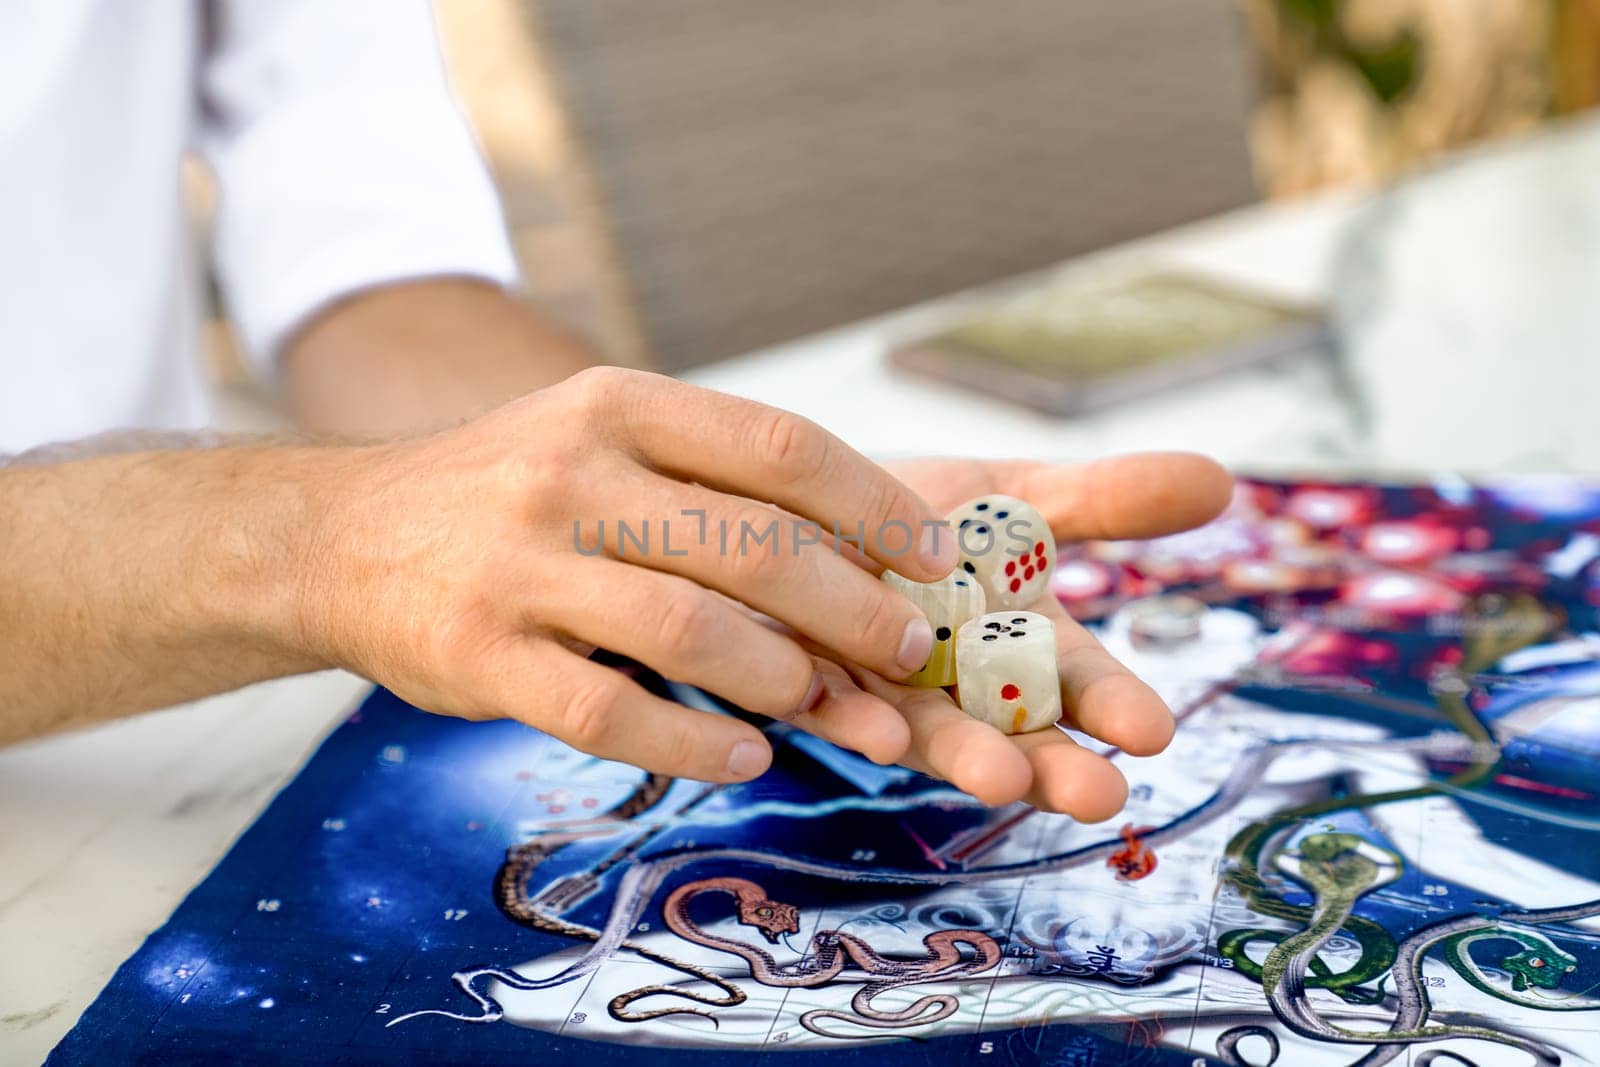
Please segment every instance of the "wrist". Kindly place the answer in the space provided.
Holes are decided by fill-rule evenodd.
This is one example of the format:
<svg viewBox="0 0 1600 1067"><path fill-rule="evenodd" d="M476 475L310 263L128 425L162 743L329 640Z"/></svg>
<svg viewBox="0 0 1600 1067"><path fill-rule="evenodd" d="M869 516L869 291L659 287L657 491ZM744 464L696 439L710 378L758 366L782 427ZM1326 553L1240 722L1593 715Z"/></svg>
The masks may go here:
<svg viewBox="0 0 1600 1067"><path fill-rule="evenodd" d="M286 673L320 669L341 664L326 638L325 606L332 592L329 525L331 510L354 448L310 444L221 449L211 453L208 470L190 486L197 497L190 506L205 519L190 526L185 556L194 561L187 602L179 605L180 616L200 623L224 647L250 646L280 664Z"/></svg>

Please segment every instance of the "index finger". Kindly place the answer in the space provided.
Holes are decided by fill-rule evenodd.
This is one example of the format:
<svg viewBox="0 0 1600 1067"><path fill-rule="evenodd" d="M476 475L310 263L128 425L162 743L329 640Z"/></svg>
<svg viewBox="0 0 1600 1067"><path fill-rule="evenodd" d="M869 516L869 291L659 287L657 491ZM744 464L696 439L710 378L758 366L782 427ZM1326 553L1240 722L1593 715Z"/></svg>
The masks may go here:
<svg viewBox="0 0 1600 1067"><path fill-rule="evenodd" d="M854 540L869 558L915 581L933 581L949 573L958 561L955 540L943 517L898 479L807 419L787 411L658 376L640 373L619 378L617 401L628 416L621 421L645 461L663 473L778 506L819 524L825 531Z"/></svg>
<svg viewBox="0 0 1600 1067"><path fill-rule="evenodd" d="M1161 752L1172 739L1176 724L1170 710L1157 692L1104 649L1090 632L1069 616L1055 598L1047 595L1030 609L1051 619L1056 634L1058 668L1066 723L1137 757Z"/></svg>
<svg viewBox="0 0 1600 1067"><path fill-rule="evenodd" d="M932 461L941 465L937 470L929 461L914 461L903 468L917 475L937 476L960 499L998 491L1028 501L1046 517L1059 541L1146 538L1180 532L1208 522L1226 507L1232 495L1232 476L1214 460L1193 453L1153 452L1110 457L1080 465L1065 465L1031 461L969 461L945 470L950 461Z"/></svg>

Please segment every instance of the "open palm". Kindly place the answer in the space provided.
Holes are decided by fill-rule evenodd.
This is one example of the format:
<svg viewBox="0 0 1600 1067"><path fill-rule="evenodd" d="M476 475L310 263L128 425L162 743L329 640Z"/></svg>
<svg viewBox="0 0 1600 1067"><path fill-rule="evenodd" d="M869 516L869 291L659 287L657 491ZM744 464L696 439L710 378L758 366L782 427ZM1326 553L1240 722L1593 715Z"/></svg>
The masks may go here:
<svg viewBox="0 0 1600 1067"><path fill-rule="evenodd" d="M828 695L818 706L795 721L797 725L884 762L895 762L946 780L990 805L1022 801L1091 822L1112 818L1125 803L1128 783L1108 759L1086 750L1060 729L1049 729L1010 737L964 714L944 690L899 686L855 664L837 662L816 648ZM923 459L888 465L890 471L942 513L980 494L1002 493L1028 500L1047 518L1058 541L1152 537L1188 529L1210 520L1228 503L1232 479L1213 461L1181 452L1124 456L1074 467L1022 461ZM1096 639L1047 595L1030 609L1049 616L1055 624L1065 724L1135 756L1161 752L1173 736L1173 718L1160 697L1101 647Z"/></svg>

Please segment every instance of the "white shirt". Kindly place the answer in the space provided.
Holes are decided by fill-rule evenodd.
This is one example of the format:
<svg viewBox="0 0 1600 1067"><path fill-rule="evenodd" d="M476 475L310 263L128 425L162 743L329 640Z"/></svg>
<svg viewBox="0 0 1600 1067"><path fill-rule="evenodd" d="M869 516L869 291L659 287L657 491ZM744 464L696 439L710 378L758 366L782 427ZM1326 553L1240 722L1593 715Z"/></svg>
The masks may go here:
<svg viewBox="0 0 1600 1067"><path fill-rule="evenodd" d="M196 150L217 174L220 192L212 252L223 299L253 364L268 377L285 336L325 304L357 289L410 277L461 273L512 284L516 274L495 195L471 134L448 90L427 0L52 0L0 5L0 453L120 428L189 429L206 425L210 414L198 345L202 249L194 248L179 186L185 150Z"/></svg>

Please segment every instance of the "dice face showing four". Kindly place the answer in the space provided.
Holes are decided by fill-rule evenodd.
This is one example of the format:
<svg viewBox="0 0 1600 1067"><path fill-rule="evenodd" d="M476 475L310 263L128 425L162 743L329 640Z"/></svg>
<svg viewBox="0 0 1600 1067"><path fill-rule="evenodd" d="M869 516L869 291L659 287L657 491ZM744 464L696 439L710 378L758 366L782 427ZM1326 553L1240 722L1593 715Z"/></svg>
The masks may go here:
<svg viewBox="0 0 1600 1067"><path fill-rule="evenodd" d="M983 586L989 611L1028 607L1047 593L1049 578L1056 561L1055 541L1043 516L1027 502L1005 495L988 495L963 504L948 515L960 556L959 568L976 579Z"/></svg>
<svg viewBox="0 0 1600 1067"><path fill-rule="evenodd" d="M1046 728L1059 720L1062 714L1054 626L1047 617L1024 610L993 611L963 625L955 637L960 706L968 715L991 724L1008 735Z"/></svg>
<svg viewBox="0 0 1600 1067"><path fill-rule="evenodd" d="M927 664L907 680L906 684L921 687L942 687L956 683L956 665L954 651L954 636L963 624L982 615L986 607L984 591L973 577L958 568L942 580L930 583L913 582L891 571L884 571L882 578L885 583L911 601L923 612L934 631L934 645Z"/></svg>

